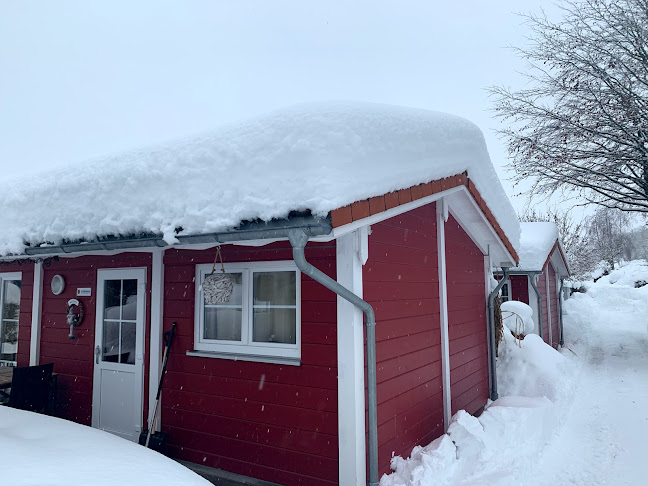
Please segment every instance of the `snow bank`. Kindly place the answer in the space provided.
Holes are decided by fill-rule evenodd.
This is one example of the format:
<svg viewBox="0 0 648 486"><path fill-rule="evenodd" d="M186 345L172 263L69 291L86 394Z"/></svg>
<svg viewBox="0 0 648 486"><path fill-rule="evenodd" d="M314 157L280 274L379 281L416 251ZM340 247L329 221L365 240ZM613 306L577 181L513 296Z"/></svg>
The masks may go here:
<svg viewBox="0 0 648 486"><path fill-rule="evenodd" d="M503 324L509 329L515 333L522 334L527 334L533 331L535 327L533 319L533 311L531 307L523 302L515 301L508 301L501 304L501 308L503 320Z"/></svg>
<svg viewBox="0 0 648 486"><path fill-rule="evenodd" d="M491 403L479 417L475 417L462 410L454 415L446 434L424 447L416 446L408 459L393 457L391 464L394 473L382 477L380 486L426 486L480 484L496 484L500 478L526 472L528 465L534 463L555 431L560 420L560 413L554 403L569 403L573 386L573 370L569 365L569 360L534 334L527 335L519 344L509 332L504 332L504 341L500 343L497 367L499 393L503 397ZM504 484L524 484L514 480ZM518 308L514 302L512 308Z"/></svg>
<svg viewBox="0 0 648 486"><path fill-rule="evenodd" d="M120 485L155 486L165 485L190 486L210 486L209 482L178 463L144 447L102 431L67 421L47 416L0 406L0 443L3 447L0 456L0 478L3 484L18 486L46 485L51 486L109 486Z"/></svg>
<svg viewBox="0 0 648 486"><path fill-rule="evenodd" d="M518 269L528 271L541 271L551 250L558 239L558 229L555 223L551 222L525 222L520 224L521 231L520 240L520 245L518 253L520 260Z"/></svg>
<svg viewBox="0 0 648 486"><path fill-rule="evenodd" d="M93 238L97 236L137 234L143 232L161 233L167 242L173 243L178 230L183 234L198 234L225 230L237 226L241 220L284 218L293 210L309 210L320 216L349 203L467 171L513 245L519 243L519 223L490 161L483 135L477 126L464 119L439 112L377 104L339 103L299 105L197 137L162 146L112 156L12 183L11 189L0 194L0 255L22 253L25 243L36 244Z"/></svg>

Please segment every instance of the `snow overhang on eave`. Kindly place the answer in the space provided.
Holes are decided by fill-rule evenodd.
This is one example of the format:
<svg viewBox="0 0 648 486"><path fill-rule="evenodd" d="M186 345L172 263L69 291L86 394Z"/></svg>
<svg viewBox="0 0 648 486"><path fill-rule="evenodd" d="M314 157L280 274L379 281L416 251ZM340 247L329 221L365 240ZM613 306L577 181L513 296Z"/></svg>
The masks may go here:
<svg viewBox="0 0 648 486"><path fill-rule="evenodd" d="M484 255L489 254L494 265L511 267L517 265L518 255L465 172L454 176L365 200L337 209L331 213L333 232L330 236L315 238L315 241L328 241L339 237L361 227L377 223L441 199L445 197L452 215Z"/></svg>
<svg viewBox="0 0 648 486"><path fill-rule="evenodd" d="M177 244L171 245L164 240L162 235L150 234L131 236L111 236L100 238L94 241L77 241L51 245L31 246L26 248L23 255L7 255L1 260L11 260L29 257L43 257L100 253L109 252L118 252L126 250L135 251L145 251L163 247L184 248L211 247L220 244L249 244L254 241L263 244L287 238L289 230L301 229L311 238L332 234L332 228L330 218L317 218L313 216L299 216L280 220L245 222L238 227L227 231L192 235L176 235Z"/></svg>

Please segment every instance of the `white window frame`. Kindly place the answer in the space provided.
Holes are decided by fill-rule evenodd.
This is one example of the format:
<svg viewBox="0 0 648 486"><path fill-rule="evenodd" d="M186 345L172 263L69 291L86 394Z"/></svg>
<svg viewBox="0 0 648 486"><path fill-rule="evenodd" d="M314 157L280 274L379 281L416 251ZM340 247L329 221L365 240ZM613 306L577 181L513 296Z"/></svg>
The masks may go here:
<svg viewBox="0 0 648 486"><path fill-rule="evenodd" d="M2 312L4 304L4 281L7 280L15 281L17 280L22 282L22 272L9 272L5 273L0 273L0 337L1 335L3 326L2 321L4 320L2 316ZM0 366L17 366L17 361L0 360ZM21 301L22 299L22 293L23 289L21 284ZM19 310L19 315L18 324L19 326L20 312Z"/></svg>
<svg viewBox="0 0 648 486"><path fill-rule="evenodd" d="M301 356L301 274L294 262L290 261L251 262L224 263L225 273L242 273L242 316L241 341L207 340L202 338L202 330L204 322L204 299L202 289L202 283L205 276L211 273L213 264L202 264L196 265L196 290L195 294L194 345L195 351L187 354L202 356L201 352L212 353L218 353L216 357L264 361L263 357L289 358L299 360ZM296 344L276 343L256 343L252 341L253 319L253 273L267 271L293 271L296 275ZM220 272L220 268L216 268L216 272Z"/></svg>
<svg viewBox="0 0 648 486"><path fill-rule="evenodd" d="M502 302L511 301L513 300L511 292L512 290L510 281L506 281L500 290L500 297L502 301ZM504 297L502 290L506 288L508 292L506 296L507 300L506 301L502 298Z"/></svg>

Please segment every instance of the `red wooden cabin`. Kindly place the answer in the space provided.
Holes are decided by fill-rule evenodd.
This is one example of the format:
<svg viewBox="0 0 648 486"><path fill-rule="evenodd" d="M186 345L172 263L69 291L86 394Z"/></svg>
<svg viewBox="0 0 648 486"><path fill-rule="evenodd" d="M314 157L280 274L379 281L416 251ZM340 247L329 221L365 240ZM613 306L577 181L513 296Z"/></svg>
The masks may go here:
<svg viewBox="0 0 648 486"><path fill-rule="evenodd" d="M371 412L371 379L365 376L366 350L362 311L300 270L297 263L295 235L306 238L305 261L371 305L376 317L377 472L387 474L392 455L407 456L415 445L426 444L443 433L455 411L481 412L489 397L487 298L493 267L516 265L515 236L503 231L501 201L495 212L478 191L492 183L481 170L468 170L431 181L423 175L418 182L393 192L372 192L317 217L303 211L267 221L250 221L219 231L187 234L180 231L173 246L161 234L109 235L25 246L23 253L4 256L0 273L3 310L14 304L4 326L18 322L17 349L8 347L2 359L24 365L53 361L58 375L58 416L135 440L150 417L160 373L162 334L177 322L177 338L171 350L162 396L159 426L168 435L170 456L184 461L284 485L365 485L368 470L367 411ZM219 250L231 292L224 301L209 301L203 284L210 273L222 274ZM67 314L78 314L81 306L85 310L82 323L70 329Z"/></svg>
<svg viewBox="0 0 648 486"><path fill-rule="evenodd" d="M506 284L502 294L506 300L516 300L526 303L532 307L536 324L536 332L549 344L555 347L563 345L562 328L562 296L561 292L563 280L569 277L569 268L559 239L557 226L553 223L547 222L533 222L529 223L521 223L520 256L520 264L510 270L510 282Z"/></svg>

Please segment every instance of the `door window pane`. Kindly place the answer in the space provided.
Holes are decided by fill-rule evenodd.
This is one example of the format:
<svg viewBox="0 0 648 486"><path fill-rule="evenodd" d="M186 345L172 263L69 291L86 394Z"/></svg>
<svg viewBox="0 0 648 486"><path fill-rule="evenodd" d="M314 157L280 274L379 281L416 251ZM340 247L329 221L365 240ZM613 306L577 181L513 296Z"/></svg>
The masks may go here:
<svg viewBox="0 0 648 486"><path fill-rule="evenodd" d="M254 342L296 344L296 309L274 308L254 308L253 337Z"/></svg>
<svg viewBox="0 0 648 486"><path fill-rule="evenodd" d="M120 363L129 364L135 364L136 336L136 322L121 322L121 336Z"/></svg>
<svg viewBox="0 0 648 486"><path fill-rule="evenodd" d="M121 319L121 308L120 304L121 298L121 280L106 280L104 283L104 319Z"/></svg>
<svg viewBox="0 0 648 486"><path fill-rule="evenodd" d="M21 280L4 280L2 283L2 304L0 324L0 360L15 363L17 355L20 308L21 284Z"/></svg>
<svg viewBox="0 0 648 486"><path fill-rule="evenodd" d="M119 349L120 339L120 321L109 321L105 320L103 328L103 361L118 363L120 353Z"/></svg>
<svg viewBox="0 0 648 486"><path fill-rule="evenodd" d="M21 281L12 281L8 280L3 282L3 300L2 319L19 319L20 302L21 294Z"/></svg>
<svg viewBox="0 0 648 486"><path fill-rule="evenodd" d="M122 315L121 319L126 320L136 320L137 302L137 279L129 279L127 280L123 280L123 288L121 297L122 311Z"/></svg>

